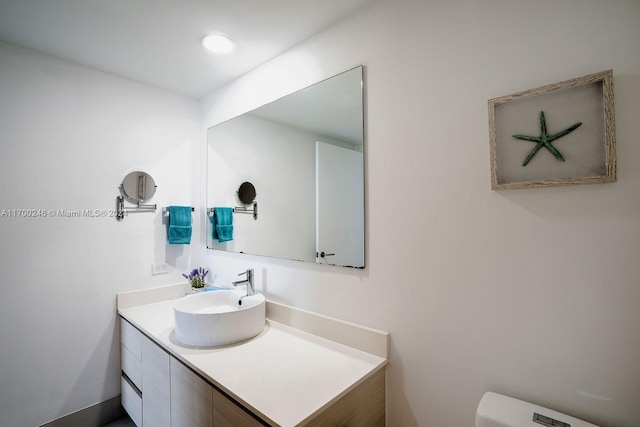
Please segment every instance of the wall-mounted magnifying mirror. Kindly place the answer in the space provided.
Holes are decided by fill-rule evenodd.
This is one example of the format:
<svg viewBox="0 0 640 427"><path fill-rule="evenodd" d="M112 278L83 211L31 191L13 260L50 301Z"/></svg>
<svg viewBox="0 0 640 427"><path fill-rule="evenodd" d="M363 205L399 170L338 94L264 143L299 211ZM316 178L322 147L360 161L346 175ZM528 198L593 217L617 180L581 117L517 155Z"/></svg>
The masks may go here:
<svg viewBox="0 0 640 427"><path fill-rule="evenodd" d="M145 172L139 171L135 171L126 175L119 188L121 195L116 197L116 219L121 222L127 213L134 212L154 212L158 206L154 205L145 205L141 203L149 200L154 196L157 187L153 178ZM137 205L134 207L125 207L124 200Z"/></svg>
<svg viewBox="0 0 640 427"><path fill-rule="evenodd" d="M256 191L254 185L249 182L243 182L240 186L237 193L239 199L244 205L248 205L252 203L255 199L256 195Z"/></svg>
<svg viewBox="0 0 640 427"><path fill-rule="evenodd" d="M150 175L145 172L139 171L135 171L126 175L120 187L120 191L123 197L129 202L138 204L143 203L153 197L156 191L156 187L154 179Z"/></svg>
<svg viewBox="0 0 640 427"><path fill-rule="evenodd" d="M238 252L324 264L364 268L364 180L363 67L357 67L212 127L208 131L207 206L212 207L234 206L236 194L245 207L235 207L235 213L253 213L253 221L249 215L234 215L234 240L221 243L212 237L211 226L207 229L207 247L216 250ZM258 182L260 186L260 215L258 219L254 188L247 182L238 190L237 183L244 181Z"/></svg>

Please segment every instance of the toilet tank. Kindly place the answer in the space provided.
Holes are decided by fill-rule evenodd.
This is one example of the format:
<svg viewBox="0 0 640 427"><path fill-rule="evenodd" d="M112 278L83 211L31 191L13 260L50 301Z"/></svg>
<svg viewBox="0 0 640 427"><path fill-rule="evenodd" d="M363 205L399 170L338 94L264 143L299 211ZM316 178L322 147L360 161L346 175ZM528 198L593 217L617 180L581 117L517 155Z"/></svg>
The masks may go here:
<svg viewBox="0 0 640 427"><path fill-rule="evenodd" d="M487 392L483 396L478 406L476 414L475 423L475 427L591 427L599 427L595 425L561 413L536 405L530 403L491 392Z"/></svg>

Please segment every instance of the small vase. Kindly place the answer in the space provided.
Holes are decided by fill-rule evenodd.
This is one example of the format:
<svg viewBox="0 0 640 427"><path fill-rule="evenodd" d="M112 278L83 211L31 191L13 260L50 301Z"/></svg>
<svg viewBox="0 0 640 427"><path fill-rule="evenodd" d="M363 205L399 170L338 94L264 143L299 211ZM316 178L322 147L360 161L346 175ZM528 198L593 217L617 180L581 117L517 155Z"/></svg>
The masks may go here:
<svg viewBox="0 0 640 427"><path fill-rule="evenodd" d="M192 288L204 288L205 284L204 280L201 278L195 278L190 281Z"/></svg>

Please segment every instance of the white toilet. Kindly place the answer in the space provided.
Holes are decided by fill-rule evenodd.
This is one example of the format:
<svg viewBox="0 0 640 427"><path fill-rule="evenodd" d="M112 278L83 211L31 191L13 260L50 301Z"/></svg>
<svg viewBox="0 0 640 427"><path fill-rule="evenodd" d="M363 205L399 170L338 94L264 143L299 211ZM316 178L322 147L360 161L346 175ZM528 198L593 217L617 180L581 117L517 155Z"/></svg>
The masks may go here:
<svg viewBox="0 0 640 427"><path fill-rule="evenodd" d="M475 423L475 427L591 427L599 427L595 425L561 413L533 404L491 392L486 392L483 396L478 406L476 414Z"/></svg>

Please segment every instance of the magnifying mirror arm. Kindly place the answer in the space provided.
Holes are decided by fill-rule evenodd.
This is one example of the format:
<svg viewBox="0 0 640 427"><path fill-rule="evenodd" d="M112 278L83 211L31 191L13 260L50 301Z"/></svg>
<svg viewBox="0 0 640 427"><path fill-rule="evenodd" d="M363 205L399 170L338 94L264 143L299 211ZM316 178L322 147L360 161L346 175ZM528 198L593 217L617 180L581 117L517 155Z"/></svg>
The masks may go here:
<svg viewBox="0 0 640 427"><path fill-rule="evenodd" d="M149 204L139 204L139 202L136 206L130 207L124 206L124 198L121 196L116 196L116 219L119 221L123 220L126 214L132 212L155 212L157 208L156 204L151 205Z"/></svg>
<svg viewBox="0 0 640 427"><path fill-rule="evenodd" d="M236 206L233 211L237 213L242 213L253 214L253 215L254 220L257 220L258 214L258 205L256 201L252 202L253 207L252 208L248 208L244 206L240 206L240 207Z"/></svg>

